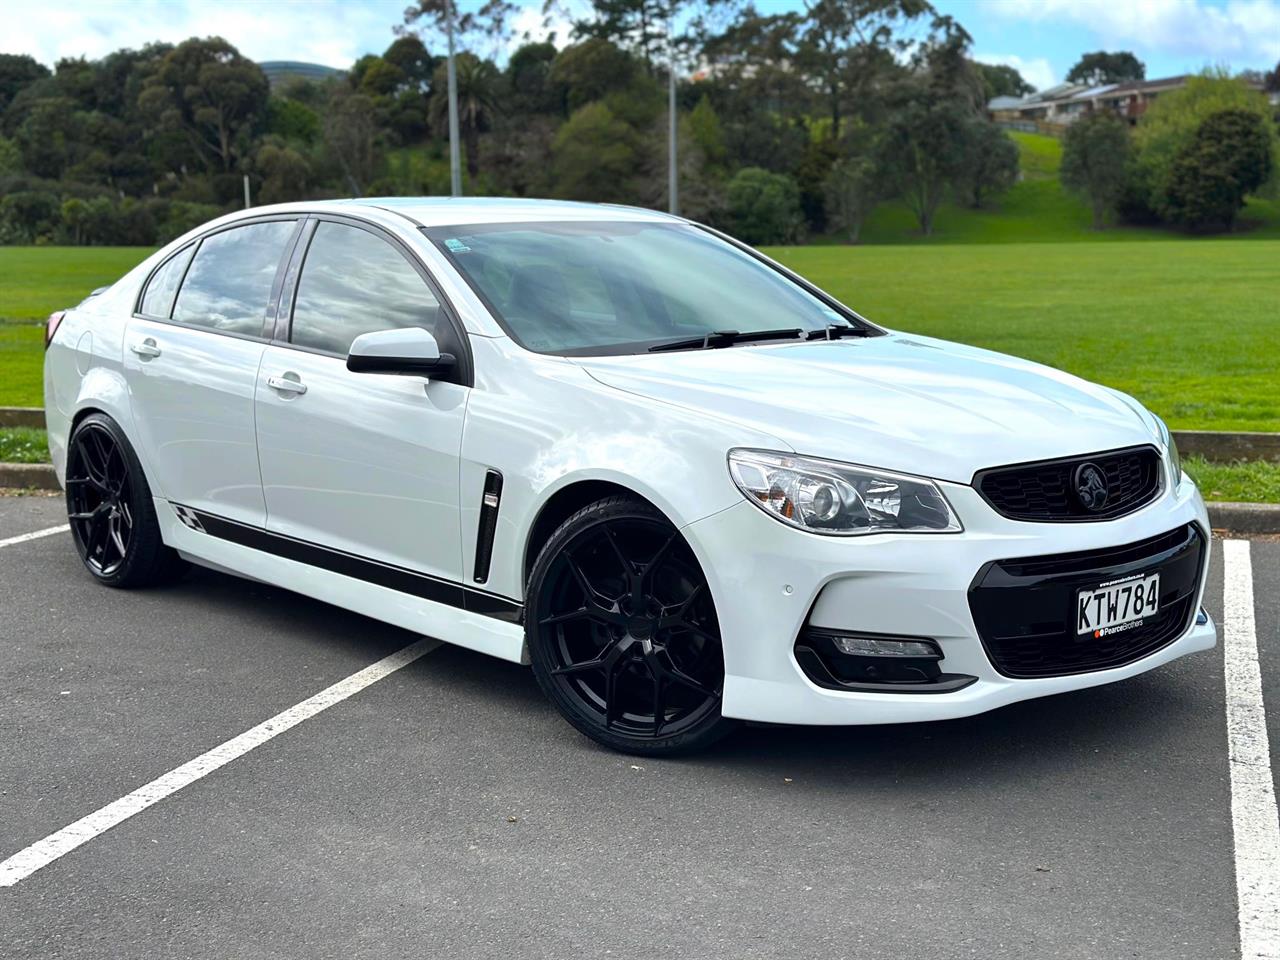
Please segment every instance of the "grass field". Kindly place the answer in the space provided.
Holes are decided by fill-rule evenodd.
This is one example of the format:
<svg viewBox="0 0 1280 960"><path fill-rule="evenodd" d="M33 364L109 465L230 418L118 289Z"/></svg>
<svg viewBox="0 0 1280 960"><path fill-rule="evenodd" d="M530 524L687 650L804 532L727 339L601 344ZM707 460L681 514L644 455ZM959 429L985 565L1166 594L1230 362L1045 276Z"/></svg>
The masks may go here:
<svg viewBox="0 0 1280 960"><path fill-rule="evenodd" d="M891 327L965 342L1037 360L1132 393L1178 429L1280 430L1280 241L1180 241L1161 243L1057 244L775 248L768 252L873 320Z"/></svg>
<svg viewBox="0 0 1280 960"><path fill-rule="evenodd" d="M773 248L770 253L874 320L894 328L952 339L1038 360L1131 393L1167 419L1173 428L1280 431L1280 241L1175 239L1158 242L832 246ZM41 329L35 322L124 272L149 252L134 248L4 248L0 255L0 405L41 405Z"/></svg>

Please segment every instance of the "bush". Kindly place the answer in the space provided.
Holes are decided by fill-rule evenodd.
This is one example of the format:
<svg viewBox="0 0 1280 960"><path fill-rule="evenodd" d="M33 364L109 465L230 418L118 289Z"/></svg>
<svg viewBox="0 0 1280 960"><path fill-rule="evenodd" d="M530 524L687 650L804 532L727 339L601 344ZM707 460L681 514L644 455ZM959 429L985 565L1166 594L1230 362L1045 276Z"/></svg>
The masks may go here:
<svg viewBox="0 0 1280 960"><path fill-rule="evenodd" d="M1135 158L1134 182L1147 192L1146 205L1164 219L1171 219L1173 215L1169 194L1174 165L1194 141L1201 126L1211 116L1225 111L1240 110L1256 116L1262 124L1270 143L1276 143L1276 128L1267 99L1241 80L1230 78L1224 74L1211 72L1190 79L1185 87L1161 95L1144 114L1134 134Z"/></svg>
<svg viewBox="0 0 1280 960"><path fill-rule="evenodd" d="M728 183L727 190L728 205L734 232L739 239L751 244L768 244L791 243L799 239L803 220L801 215L798 188L790 177L755 167L748 167L738 172Z"/></svg>
<svg viewBox="0 0 1280 960"><path fill-rule="evenodd" d="M1194 228L1220 225L1230 229L1238 212L1244 205L1244 198L1268 181L1272 172L1272 142L1264 123L1258 115L1242 110L1228 110L1210 115L1197 129L1194 139L1181 150L1172 165L1163 203L1168 220Z"/></svg>

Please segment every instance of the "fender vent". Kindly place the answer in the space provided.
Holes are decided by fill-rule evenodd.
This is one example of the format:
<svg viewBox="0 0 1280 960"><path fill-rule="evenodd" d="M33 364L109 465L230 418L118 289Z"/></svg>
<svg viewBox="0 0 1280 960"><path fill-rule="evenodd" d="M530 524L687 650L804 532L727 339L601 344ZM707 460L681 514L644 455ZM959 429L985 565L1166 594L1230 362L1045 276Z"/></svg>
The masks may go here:
<svg viewBox="0 0 1280 960"><path fill-rule="evenodd" d="M473 578L475 583L485 583L488 578L498 515L503 481L501 473L490 469L486 474L483 488L477 535Z"/></svg>

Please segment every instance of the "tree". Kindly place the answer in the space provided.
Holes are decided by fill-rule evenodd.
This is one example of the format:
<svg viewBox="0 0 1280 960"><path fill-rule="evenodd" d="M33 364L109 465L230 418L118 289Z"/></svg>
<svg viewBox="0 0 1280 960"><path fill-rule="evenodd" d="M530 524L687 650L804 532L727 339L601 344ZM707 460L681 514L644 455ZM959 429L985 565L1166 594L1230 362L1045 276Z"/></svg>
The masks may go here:
<svg viewBox="0 0 1280 960"><path fill-rule="evenodd" d="M1261 117L1245 110L1227 110L1210 115L1199 127L1193 140L1180 151L1172 167L1165 207L1168 219L1195 228L1220 224L1230 229L1247 196L1269 180L1273 167L1273 140Z"/></svg>
<svg viewBox="0 0 1280 960"><path fill-rule="evenodd" d="M189 39L167 53L152 76L147 81L139 97L139 107L156 123L182 130L195 153L205 162L207 169L231 172L248 150L248 139L254 125L266 110L269 93L267 78L258 65L244 57L228 42L217 37L206 39Z"/></svg>
<svg viewBox="0 0 1280 960"><path fill-rule="evenodd" d="M601 100L611 93L628 89L638 81L639 65L633 56L608 40L592 38L561 50L551 65L548 80L558 93L565 110L570 113L593 101Z"/></svg>
<svg viewBox="0 0 1280 960"><path fill-rule="evenodd" d="M796 53L796 63L823 91L831 121L831 136L837 140L841 137L842 116L849 86L860 73L865 61L875 59L875 51L890 49L901 51L907 49L910 41L903 34L909 24L935 12L927 0L804 0L805 15L799 22L799 42Z"/></svg>
<svg viewBox="0 0 1280 960"><path fill-rule="evenodd" d="M1084 197L1091 206L1094 229L1103 229L1106 214L1114 209L1125 188L1126 169L1130 148L1130 136L1126 123L1111 111L1102 111L1084 117L1068 127L1064 140L1060 177L1065 188Z"/></svg>
<svg viewBox="0 0 1280 960"><path fill-rule="evenodd" d="M1224 111L1241 110L1258 116L1273 143L1276 135L1276 125L1270 104L1257 90L1221 71L1207 71L1202 75L1190 78L1183 88L1160 95L1145 112L1134 133L1135 158L1131 175L1136 198L1157 216L1167 219L1172 215L1168 200L1174 163L1196 137L1201 126L1210 116Z"/></svg>
<svg viewBox="0 0 1280 960"><path fill-rule="evenodd" d="M937 99L923 89L901 101L886 129L878 154L878 165L893 193L901 198L914 215L922 233L926 236L932 235L935 214L948 188L962 169L966 126L973 116L954 101Z"/></svg>
<svg viewBox="0 0 1280 960"><path fill-rule="evenodd" d="M374 108L373 102L366 95L347 91L335 91L325 116L323 129L326 145L339 167L350 191L355 196L361 196L365 187L372 182L376 168Z"/></svg>
<svg viewBox="0 0 1280 960"><path fill-rule="evenodd" d="M798 239L803 222L800 211L798 187L790 177L751 167L739 171L727 184L727 198L729 213L735 234L743 241L753 244L767 244L790 243Z"/></svg>
<svg viewBox="0 0 1280 960"><path fill-rule="evenodd" d="M993 196L1009 189L1017 180L1019 172L1019 154L1017 146L999 127L985 119L971 119L965 126L964 146L961 166L957 173L957 186L965 202L977 210Z"/></svg>
<svg viewBox="0 0 1280 960"><path fill-rule="evenodd" d="M468 174L473 180L479 175L480 159L480 134L488 129L499 108L499 73L491 61L480 59L473 54L465 52L455 56L455 69L459 127L465 148ZM437 76L433 84L434 93L430 103L430 113L435 130L446 129L448 110L447 81L444 75L446 64L442 63L437 69Z"/></svg>
<svg viewBox="0 0 1280 960"><path fill-rule="evenodd" d="M1036 88L1025 80L1017 69L1009 65L1001 64L974 63L984 82L986 102L998 96L1023 97L1034 92Z"/></svg>
<svg viewBox="0 0 1280 960"><path fill-rule="evenodd" d="M418 0L404 11L404 25L394 28L398 34L404 35L414 31L433 34L437 37L444 37L451 7L453 16L453 30L456 45L464 50L486 39L496 47L504 46L510 35L509 19L520 9L508 0L484 0L478 4L468 3L465 10L457 0Z"/></svg>
<svg viewBox="0 0 1280 960"><path fill-rule="evenodd" d="M1067 74L1065 79L1069 83L1085 84L1093 86L1145 79L1145 66L1133 53L1126 51L1110 52L1098 51L1083 55Z"/></svg>
<svg viewBox="0 0 1280 960"><path fill-rule="evenodd" d="M437 60L429 53L421 38L412 34L406 34L398 37L383 54L382 59L400 70L407 88L419 93L429 92Z"/></svg>
<svg viewBox="0 0 1280 960"><path fill-rule="evenodd" d="M605 104L597 102L580 107L556 133L552 146L552 183L555 196L566 199L602 202L624 202L629 199L629 184L639 163L640 152L635 133L629 125L617 118Z"/></svg>
<svg viewBox="0 0 1280 960"><path fill-rule="evenodd" d="M1265 74L1263 81L1265 91L1269 93L1280 93L1280 61L1278 61L1276 67L1271 71Z"/></svg>
<svg viewBox="0 0 1280 960"><path fill-rule="evenodd" d="M0 54L0 114L4 111L21 90L39 80L50 76L50 70L28 55Z"/></svg>
<svg viewBox="0 0 1280 960"><path fill-rule="evenodd" d="M636 51L644 63L647 73L653 75L655 55L661 55L668 39L668 17L673 13L671 0L591 0L591 15L574 22L574 37L582 39L596 38L607 41L624 49Z"/></svg>
<svg viewBox="0 0 1280 960"><path fill-rule="evenodd" d="M829 226L846 232L851 243L859 243L862 225L880 199L882 185L880 173L873 155L865 154L842 158L832 166L824 185L827 222Z"/></svg>
<svg viewBox="0 0 1280 960"><path fill-rule="evenodd" d="M311 171L304 157L294 149L282 143L265 143L255 156L255 169L262 182L258 190L258 200L265 204L307 199Z"/></svg>

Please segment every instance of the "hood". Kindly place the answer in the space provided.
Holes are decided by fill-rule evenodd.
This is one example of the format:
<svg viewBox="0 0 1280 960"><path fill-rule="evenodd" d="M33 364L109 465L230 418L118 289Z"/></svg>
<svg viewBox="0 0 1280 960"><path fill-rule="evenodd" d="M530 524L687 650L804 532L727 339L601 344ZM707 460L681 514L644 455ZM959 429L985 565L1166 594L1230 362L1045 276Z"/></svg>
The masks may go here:
<svg viewBox="0 0 1280 960"><path fill-rule="evenodd" d="M1155 441L1153 424L1119 393L1049 367L984 350L928 338L891 333L881 337L737 347L631 356L583 358L579 361L595 379L614 388L733 421L780 438L793 452L968 484L976 471L992 466L1091 453Z"/></svg>

